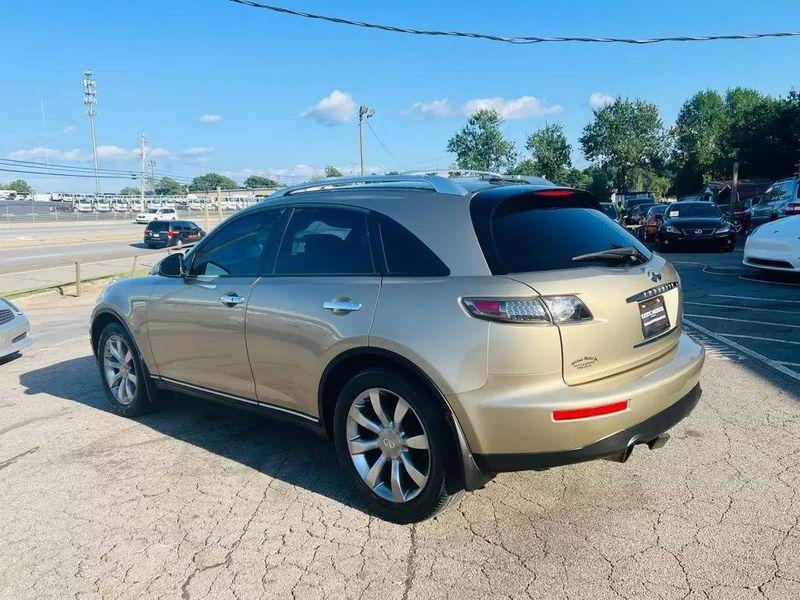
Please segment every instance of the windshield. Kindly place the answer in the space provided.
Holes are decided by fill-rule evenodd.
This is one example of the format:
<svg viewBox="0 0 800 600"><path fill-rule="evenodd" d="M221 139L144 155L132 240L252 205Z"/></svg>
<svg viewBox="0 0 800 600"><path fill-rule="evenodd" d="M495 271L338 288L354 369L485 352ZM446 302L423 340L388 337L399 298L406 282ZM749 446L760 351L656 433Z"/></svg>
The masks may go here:
<svg viewBox="0 0 800 600"><path fill-rule="evenodd" d="M671 219L678 218L720 218L721 214L720 210L715 204L708 202L700 203L678 203L670 205L667 211L667 217Z"/></svg>
<svg viewBox="0 0 800 600"><path fill-rule="evenodd" d="M157 211L157 209L150 208L145 211L147 213L156 213Z"/></svg>
<svg viewBox="0 0 800 600"><path fill-rule="evenodd" d="M577 262L573 260L576 256L623 248L634 248L648 261L651 256L649 250L623 228L594 210L586 208L559 208L555 209L529 208L529 209L505 211L499 210L493 215L491 230L494 244L503 267L507 273L515 273L580 268L593 265L586 262Z"/></svg>
<svg viewBox="0 0 800 600"><path fill-rule="evenodd" d="M663 204L661 205L656 205L652 207L648 210L648 215L653 216L657 214L662 214L666 211L667 205Z"/></svg>

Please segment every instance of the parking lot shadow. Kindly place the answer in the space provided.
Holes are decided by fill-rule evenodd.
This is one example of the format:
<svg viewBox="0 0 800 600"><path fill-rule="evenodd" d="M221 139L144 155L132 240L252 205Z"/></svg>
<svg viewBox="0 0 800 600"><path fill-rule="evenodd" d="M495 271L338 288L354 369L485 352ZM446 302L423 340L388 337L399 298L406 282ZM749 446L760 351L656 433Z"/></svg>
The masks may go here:
<svg viewBox="0 0 800 600"><path fill-rule="evenodd" d="M350 489L341 472L332 442L306 428L248 411L178 394L165 394L157 410L135 420L163 434L199 447L285 482L325 496L367 513L367 505ZM107 412L112 412L100 381L97 365L91 355L61 362L22 374L20 380L29 395L46 394Z"/></svg>

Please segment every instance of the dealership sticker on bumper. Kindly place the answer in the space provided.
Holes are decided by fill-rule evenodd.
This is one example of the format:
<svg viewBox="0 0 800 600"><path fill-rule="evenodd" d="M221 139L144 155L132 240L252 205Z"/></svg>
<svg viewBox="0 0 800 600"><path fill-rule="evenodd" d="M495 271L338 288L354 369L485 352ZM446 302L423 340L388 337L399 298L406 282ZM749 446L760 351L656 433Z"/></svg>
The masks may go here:
<svg viewBox="0 0 800 600"><path fill-rule="evenodd" d="M642 328L645 339L655 336L669 329L670 325L663 298L661 295L654 298L639 302L639 306L642 324Z"/></svg>

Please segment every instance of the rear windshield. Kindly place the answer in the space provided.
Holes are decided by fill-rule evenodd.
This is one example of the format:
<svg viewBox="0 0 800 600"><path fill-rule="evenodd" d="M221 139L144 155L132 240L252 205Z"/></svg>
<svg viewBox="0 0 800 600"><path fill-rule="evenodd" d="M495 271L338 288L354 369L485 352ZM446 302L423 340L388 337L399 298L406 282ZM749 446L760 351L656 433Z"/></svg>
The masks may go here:
<svg viewBox="0 0 800 600"><path fill-rule="evenodd" d="M676 218L719 218L721 215L720 209L714 204L710 202L704 202L700 203L678 203L670 205L667 211L667 217L671 219Z"/></svg>
<svg viewBox="0 0 800 600"><path fill-rule="evenodd" d="M515 273L587 267L588 263L572 261L573 257L585 254L623 247L635 247L649 260L651 254L647 248L623 228L603 215L600 211L588 208L531 208L519 210L505 211L501 208L492 216L491 233L498 257L505 273Z"/></svg>
<svg viewBox="0 0 800 600"><path fill-rule="evenodd" d="M147 227L148 230L156 232L168 231L170 227L170 223L165 221L152 221Z"/></svg>

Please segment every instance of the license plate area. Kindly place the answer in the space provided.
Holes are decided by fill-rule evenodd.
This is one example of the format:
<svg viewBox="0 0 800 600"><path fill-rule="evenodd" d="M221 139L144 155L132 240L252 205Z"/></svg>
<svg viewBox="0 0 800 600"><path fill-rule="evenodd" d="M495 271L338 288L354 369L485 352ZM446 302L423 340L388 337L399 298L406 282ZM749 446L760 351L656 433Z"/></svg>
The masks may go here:
<svg viewBox="0 0 800 600"><path fill-rule="evenodd" d="M653 298L639 302L639 308L642 325L642 331L645 339L651 338L670 329L670 324L663 297L657 296Z"/></svg>

